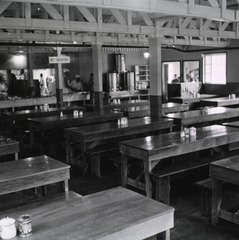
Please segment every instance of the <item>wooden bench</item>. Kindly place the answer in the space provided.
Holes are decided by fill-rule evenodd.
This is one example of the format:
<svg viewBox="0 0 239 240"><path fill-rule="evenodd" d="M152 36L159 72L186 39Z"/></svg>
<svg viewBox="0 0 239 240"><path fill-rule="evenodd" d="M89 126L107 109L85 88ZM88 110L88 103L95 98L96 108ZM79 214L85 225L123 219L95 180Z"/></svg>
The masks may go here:
<svg viewBox="0 0 239 240"><path fill-rule="evenodd" d="M193 170L207 166L211 162L216 160L213 158L202 158L197 160L181 162L164 167L157 167L152 171L151 176L152 177L154 182L155 182L155 196L156 200L160 200L166 204L170 204L170 181L184 177L186 173L188 173Z"/></svg>
<svg viewBox="0 0 239 240"><path fill-rule="evenodd" d="M207 178L209 179L206 179L196 182L195 185L200 187L202 191L202 198L203 214L207 216L209 216L210 215L211 207L212 188L212 182L211 178Z"/></svg>
<svg viewBox="0 0 239 240"><path fill-rule="evenodd" d="M101 173L101 162L102 158L109 158L119 155L119 149L118 144L108 144L106 145L100 145L92 149L86 150L85 155L86 153L86 157L90 160L90 163L91 173L96 175L97 177L101 178L102 174Z"/></svg>
<svg viewBox="0 0 239 240"><path fill-rule="evenodd" d="M207 178L207 179L202 180L195 183L195 185L201 188L202 192L202 202L203 214L207 216L209 216L211 215L211 211L212 193L212 180L211 178ZM229 189L233 186L228 183L223 183L224 189L225 190Z"/></svg>

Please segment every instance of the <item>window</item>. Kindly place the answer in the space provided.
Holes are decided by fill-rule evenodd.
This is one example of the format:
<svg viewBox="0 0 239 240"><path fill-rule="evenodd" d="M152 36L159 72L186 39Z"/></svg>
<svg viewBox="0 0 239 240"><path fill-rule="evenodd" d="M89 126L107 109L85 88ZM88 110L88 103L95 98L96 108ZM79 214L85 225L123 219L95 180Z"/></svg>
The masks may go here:
<svg viewBox="0 0 239 240"><path fill-rule="evenodd" d="M207 54L203 55L203 82L207 84L226 84L226 53L219 53L217 54Z"/></svg>

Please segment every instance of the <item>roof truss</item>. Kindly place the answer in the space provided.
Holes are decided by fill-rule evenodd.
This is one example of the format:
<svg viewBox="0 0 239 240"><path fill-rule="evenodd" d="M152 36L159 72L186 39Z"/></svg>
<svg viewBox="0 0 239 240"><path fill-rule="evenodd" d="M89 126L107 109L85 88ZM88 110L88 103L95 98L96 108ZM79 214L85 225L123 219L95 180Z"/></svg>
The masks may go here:
<svg viewBox="0 0 239 240"><path fill-rule="evenodd" d="M170 44L212 46L220 47L229 45L231 39L237 39L239 36L239 16L238 11L229 9L225 2L227 1L215 0L206 1L202 0L177 0L171 1L155 0L127 1L127 6L119 0L103 1L83 0L55 1L52 5L52 0L48 0L25 2L27 1L0 1L0 35L1 41L41 41L45 42L50 41L79 42L95 42L97 36L97 41L104 43L114 43L139 44L147 44L150 37L160 37L163 44ZM204 17L205 11L210 13L211 19ZM229 17L234 21L228 21L228 13L235 13ZM213 18L220 11L221 17ZM112 4L109 10L109 2ZM180 14L174 12L176 9ZM17 5L18 12L15 10Z"/></svg>

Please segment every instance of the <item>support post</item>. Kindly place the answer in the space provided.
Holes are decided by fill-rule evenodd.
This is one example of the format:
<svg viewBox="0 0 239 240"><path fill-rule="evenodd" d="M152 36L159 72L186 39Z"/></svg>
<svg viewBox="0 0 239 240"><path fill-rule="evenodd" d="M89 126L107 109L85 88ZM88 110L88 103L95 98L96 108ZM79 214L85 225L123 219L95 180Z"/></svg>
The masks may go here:
<svg viewBox="0 0 239 240"><path fill-rule="evenodd" d="M102 70L102 50L101 52L102 43L97 43L93 45L92 44L93 61L93 65L94 83L94 101L93 101L95 105L94 107L96 111L101 111L103 108L103 89Z"/></svg>
<svg viewBox="0 0 239 240"><path fill-rule="evenodd" d="M162 74L161 65L161 45L160 38L156 37L158 38L151 38L149 41L150 61L150 114L152 118L157 119L161 118L162 114L162 95L161 72Z"/></svg>

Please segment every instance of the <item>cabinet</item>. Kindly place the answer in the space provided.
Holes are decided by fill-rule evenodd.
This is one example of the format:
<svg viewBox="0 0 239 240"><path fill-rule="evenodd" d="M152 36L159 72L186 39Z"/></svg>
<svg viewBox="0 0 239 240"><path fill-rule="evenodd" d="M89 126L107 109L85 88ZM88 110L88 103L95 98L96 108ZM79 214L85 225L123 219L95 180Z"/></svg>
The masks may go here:
<svg viewBox="0 0 239 240"><path fill-rule="evenodd" d="M135 65L135 85L136 89L146 89L150 87L150 69L149 65Z"/></svg>

